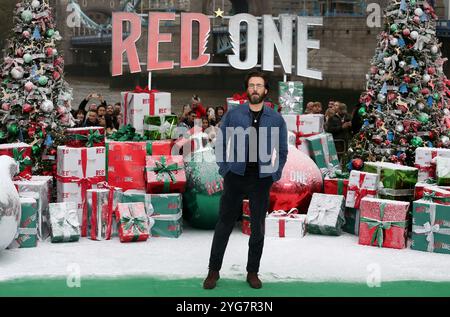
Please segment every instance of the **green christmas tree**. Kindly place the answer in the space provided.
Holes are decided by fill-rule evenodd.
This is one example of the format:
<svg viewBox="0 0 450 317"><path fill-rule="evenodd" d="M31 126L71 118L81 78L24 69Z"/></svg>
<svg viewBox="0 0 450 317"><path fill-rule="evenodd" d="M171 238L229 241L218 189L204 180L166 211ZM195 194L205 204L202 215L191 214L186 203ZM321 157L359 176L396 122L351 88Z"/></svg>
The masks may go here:
<svg viewBox="0 0 450 317"><path fill-rule="evenodd" d="M436 36L436 14L427 1L409 0L393 0L386 6L384 29L379 36L375 55L371 62L370 72L366 75L367 81L366 90L361 94L358 114L363 122L361 130L351 141L345 161L349 169L360 169L363 161L384 161L413 166L415 158L415 149L422 146L433 147L449 147L450 143L448 135L449 121L448 117L450 104L448 101L450 84L443 72L443 65L447 59L442 57L439 40Z"/></svg>
<svg viewBox="0 0 450 317"><path fill-rule="evenodd" d="M23 0L16 5L14 13L14 25L3 63L0 68L1 84L0 89L0 143L13 143L19 141L32 145L33 159L35 163L33 173L51 174L55 164L56 146L62 144L62 137L65 128L73 125L70 102L72 98L71 90L63 78L64 60L57 48L56 43L61 40L59 32L55 30L54 16L47 0Z"/></svg>

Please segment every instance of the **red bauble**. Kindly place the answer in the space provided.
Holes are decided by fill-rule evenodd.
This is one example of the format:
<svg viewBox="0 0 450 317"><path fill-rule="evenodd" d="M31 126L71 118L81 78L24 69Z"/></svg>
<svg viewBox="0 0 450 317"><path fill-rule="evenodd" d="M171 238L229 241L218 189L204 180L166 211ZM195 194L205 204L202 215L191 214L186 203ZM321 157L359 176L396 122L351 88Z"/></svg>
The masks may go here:
<svg viewBox="0 0 450 317"><path fill-rule="evenodd" d="M311 198L313 193L322 191L322 184L323 184L321 172L313 160L308 156L293 146L289 146L289 151L286 164L283 170L281 179L273 184L270 193L270 211L277 210L283 210L288 211L292 208L297 208L302 212L307 212Z"/></svg>
<svg viewBox="0 0 450 317"><path fill-rule="evenodd" d="M33 106L27 103L23 105L22 108L23 113L29 113L33 110Z"/></svg>
<svg viewBox="0 0 450 317"><path fill-rule="evenodd" d="M421 91L422 95L427 96L425 95L429 95L430 92L428 88L423 88Z"/></svg>
<svg viewBox="0 0 450 317"><path fill-rule="evenodd" d="M388 94L388 101L390 101L390 102L396 99L397 97L396 93L390 92Z"/></svg>
<svg viewBox="0 0 450 317"><path fill-rule="evenodd" d="M384 140L386 141L384 142L386 146L388 146L392 143L388 140Z"/></svg>
<svg viewBox="0 0 450 317"><path fill-rule="evenodd" d="M404 82L406 83L410 83L411 82L411 78L409 76L405 76L403 79Z"/></svg>
<svg viewBox="0 0 450 317"><path fill-rule="evenodd" d="M53 78L55 81L59 80L61 76L59 72L55 71L53 73Z"/></svg>
<svg viewBox="0 0 450 317"><path fill-rule="evenodd" d="M57 151L54 149L50 149L49 151L49 155L53 156L57 154Z"/></svg>
<svg viewBox="0 0 450 317"><path fill-rule="evenodd" d="M403 138L402 137L399 141L400 145L404 146L408 144L408 143L407 139Z"/></svg>
<svg viewBox="0 0 450 317"><path fill-rule="evenodd" d="M32 127L28 129L28 136L31 138L33 138L36 132L36 128Z"/></svg>
<svg viewBox="0 0 450 317"><path fill-rule="evenodd" d="M46 50L46 55L49 57L53 56L53 49L50 47L49 46Z"/></svg>
<svg viewBox="0 0 450 317"><path fill-rule="evenodd" d="M420 17L418 16L414 16L413 21L414 23L419 24L420 24Z"/></svg>
<svg viewBox="0 0 450 317"><path fill-rule="evenodd" d="M16 49L15 53L17 57L23 57L24 53L23 49L21 48L17 48L19 49Z"/></svg>
<svg viewBox="0 0 450 317"><path fill-rule="evenodd" d="M429 67L427 70L428 74L431 75L435 74L435 68L433 67Z"/></svg>
<svg viewBox="0 0 450 317"><path fill-rule="evenodd" d="M357 170L361 170L363 166L364 163L362 159L358 158L352 160L352 165L353 169Z"/></svg>
<svg viewBox="0 0 450 317"><path fill-rule="evenodd" d="M429 132L428 136L430 140L433 140L435 137L435 135L433 131L429 131Z"/></svg>
<svg viewBox="0 0 450 317"><path fill-rule="evenodd" d="M405 36L409 36L410 34L410 30L407 28L403 30L403 35Z"/></svg>

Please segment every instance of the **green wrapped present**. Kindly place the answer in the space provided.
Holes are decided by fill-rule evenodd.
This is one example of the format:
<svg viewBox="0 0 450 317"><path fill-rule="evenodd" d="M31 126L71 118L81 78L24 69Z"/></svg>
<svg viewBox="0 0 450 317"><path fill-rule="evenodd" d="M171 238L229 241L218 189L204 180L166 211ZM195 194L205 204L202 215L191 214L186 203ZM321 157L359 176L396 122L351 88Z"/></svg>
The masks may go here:
<svg viewBox="0 0 450 317"><path fill-rule="evenodd" d="M154 214L150 217L154 222L151 228L151 236L156 237L162 237L177 238L181 235L183 226L182 211L176 214Z"/></svg>
<svg viewBox="0 0 450 317"><path fill-rule="evenodd" d="M279 101L281 108L281 114L297 114L299 115L303 113L303 83L300 81L289 81L287 82L279 82Z"/></svg>
<svg viewBox="0 0 450 317"><path fill-rule="evenodd" d="M328 194L314 193L310 205L308 209L306 222L307 224L307 233L338 236L342 233L342 227L345 221L344 214L344 209L345 199L343 195L332 195Z"/></svg>
<svg viewBox="0 0 450 317"><path fill-rule="evenodd" d="M182 202L182 198L181 194L177 193L169 194L147 194L143 191L137 190L128 190L123 193L122 203L143 202L145 206L147 215L159 214L166 215L176 215L181 211L183 207Z"/></svg>
<svg viewBox="0 0 450 317"><path fill-rule="evenodd" d="M412 241L411 248L415 250L439 253L445 253L450 254L450 206L437 204L425 199L423 199L413 202L413 212Z"/></svg>
<svg viewBox="0 0 450 317"><path fill-rule="evenodd" d="M438 156L437 158L436 156L436 170L437 184L445 186L446 185L450 185L450 158Z"/></svg>
<svg viewBox="0 0 450 317"><path fill-rule="evenodd" d="M175 115L167 115L165 116L144 116L144 135L147 139L151 140L155 140L176 139L176 129L178 122L178 117Z"/></svg>
<svg viewBox="0 0 450 317"><path fill-rule="evenodd" d="M78 218L77 204L74 202L64 202L60 203L53 203L49 204L49 209L51 232L51 243L66 242L74 242L79 240L80 236L80 226Z"/></svg>
<svg viewBox="0 0 450 317"><path fill-rule="evenodd" d="M322 133L317 135L305 138L305 142L306 141L310 150L310 155L320 169L323 174L327 174L330 170L339 169L340 171L340 165L335 146L332 134L328 133Z"/></svg>
<svg viewBox="0 0 450 317"><path fill-rule="evenodd" d="M365 162L364 165L364 171L379 174L381 183L379 187L379 194L385 195L398 196L397 193L398 192L386 190L388 189L396 190L397 189L412 189L411 195L414 195L414 191L415 185L418 180L418 169L416 168L385 162ZM402 196L406 196L405 192ZM383 192L383 187L386 191Z"/></svg>
<svg viewBox="0 0 450 317"><path fill-rule="evenodd" d="M359 222L360 216L360 209L350 208L346 207L345 210L344 214L345 222L343 226L343 231L354 235L358 235L359 234L359 230L360 220Z"/></svg>
<svg viewBox="0 0 450 317"><path fill-rule="evenodd" d="M34 198L28 197L20 197L21 209L21 219L18 231L19 236L18 237L13 244L18 247L23 248L31 248L37 246L37 220L39 205L38 201Z"/></svg>

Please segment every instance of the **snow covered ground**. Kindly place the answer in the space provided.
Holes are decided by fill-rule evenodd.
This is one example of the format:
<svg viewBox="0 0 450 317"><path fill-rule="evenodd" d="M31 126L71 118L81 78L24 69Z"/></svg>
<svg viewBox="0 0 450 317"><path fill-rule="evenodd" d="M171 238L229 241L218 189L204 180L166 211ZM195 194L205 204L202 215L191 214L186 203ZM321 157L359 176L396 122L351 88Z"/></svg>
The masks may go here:
<svg viewBox="0 0 450 317"><path fill-rule="evenodd" d="M181 278L198 277L203 278L206 274L213 231L202 231L187 227L179 239L159 238L150 238L147 242L131 243L120 243L119 238L109 241L94 241L84 238L77 243L53 244L48 242L40 243L37 248L8 250L0 251L0 281L26 277L62 277L79 270L82 278L95 277L140 276L145 275L164 278ZM345 281L365 283L372 279L382 281L405 280L450 281L450 255L421 252L409 249L397 250L358 245L357 236L345 234L339 237L308 235L299 239L290 239L266 238L260 273L264 281L287 281L292 280L315 281ZM244 279L249 238L236 228L230 238L221 273L222 277L234 279Z"/></svg>

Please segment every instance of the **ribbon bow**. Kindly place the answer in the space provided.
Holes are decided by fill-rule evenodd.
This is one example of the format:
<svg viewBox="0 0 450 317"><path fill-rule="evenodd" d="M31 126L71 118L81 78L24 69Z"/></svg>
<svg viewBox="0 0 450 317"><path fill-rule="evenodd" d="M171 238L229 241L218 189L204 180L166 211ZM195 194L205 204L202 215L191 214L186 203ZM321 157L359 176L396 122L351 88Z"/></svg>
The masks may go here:
<svg viewBox="0 0 450 317"><path fill-rule="evenodd" d="M61 216L56 219L56 223L58 227L63 233L63 241L69 241L72 234L72 233L75 235L79 235L79 227L77 211L75 210L70 210L67 212L63 212ZM66 230L67 227L70 230Z"/></svg>
<svg viewBox="0 0 450 317"><path fill-rule="evenodd" d="M241 94L237 93L233 94L232 99L236 101L245 102L249 101L248 100L247 92L246 94L245 92Z"/></svg>
<svg viewBox="0 0 450 317"><path fill-rule="evenodd" d="M288 211L290 212L287 212L283 210L275 210L269 214L271 215L269 216L276 217L280 217L296 218L296 217L298 214L299 213L297 208L292 208Z"/></svg>
<svg viewBox="0 0 450 317"><path fill-rule="evenodd" d="M355 192L355 199L354 208L359 209L362 198L363 198L368 195L373 195L374 197L377 193L377 191L372 189L363 188L362 189L366 175L367 174L361 173L359 175L359 180L358 185L353 185L348 188L349 191L351 191Z"/></svg>
<svg viewBox="0 0 450 317"><path fill-rule="evenodd" d="M132 229L133 233L133 241L137 241L138 238L141 233L145 233L146 229L146 218L142 217L126 216L124 216L120 218L120 223L124 225L123 229L128 231L128 230Z"/></svg>
<svg viewBox="0 0 450 317"><path fill-rule="evenodd" d="M150 87L146 86L145 88L139 87L141 86L136 86L134 90L133 89L133 93L144 93L153 94L158 92L158 90L152 90L148 88Z"/></svg>
<svg viewBox="0 0 450 317"><path fill-rule="evenodd" d="M127 141L142 141L146 139L146 138L139 134L137 134L135 129L132 125L128 124L128 125L123 126L118 130L112 134L109 138L115 141L122 141L120 142Z"/></svg>
<svg viewBox="0 0 450 317"><path fill-rule="evenodd" d="M105 140L104 139L104 135L103 135L97 130L90 129L88 135L76 134L71 135L70 134L69 139L77 141L81 141L86 142L86 147L93 147L95 143L100 143Z"/></svg>
<svg viewBox="0 0 450 317"><path fill-rule="evenodd" d="M370 245L374 245L375 241L377 241L379 247L382 247L384 240L384 230L388 230L392 227L396 227L405 228L406 226L406 221L383 221L384 215L384 210L386 206L386 203L381 203L380 208L380 220L365 217L361 217L360 221L367 223L369 229L376 228L372 236Z"/></svg>
<svg viewBox="0 0 450 317"><path fill-rule="evenodd" d="M22 172L26 169L27 166L32 166L32 162L30 158L27 156L24 157L24 155L25 149L19 150L16 148L14 148L13 151L13 156L14 160L18 163L19 167L19 171Z"/></svg>

